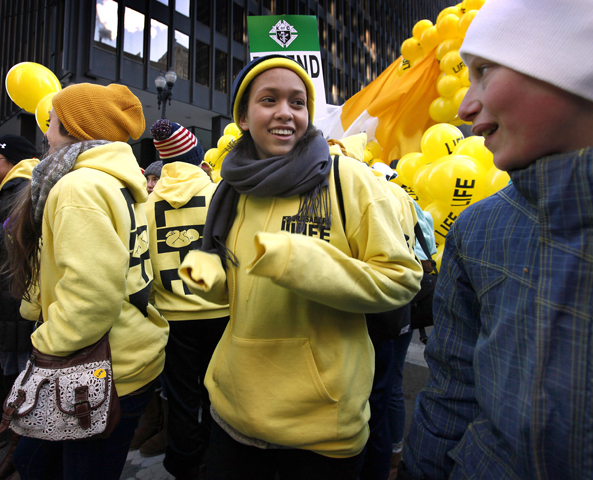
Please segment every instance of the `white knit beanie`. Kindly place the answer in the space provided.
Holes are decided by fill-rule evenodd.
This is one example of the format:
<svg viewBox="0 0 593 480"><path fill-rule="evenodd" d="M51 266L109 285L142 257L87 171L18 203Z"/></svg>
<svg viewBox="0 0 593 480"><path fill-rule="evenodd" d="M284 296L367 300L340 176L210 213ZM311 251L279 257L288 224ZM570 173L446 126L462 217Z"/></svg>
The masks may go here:
<svg viewBox="0 0 593 480"><path fill-rule="evenodd" d="M487 0L475 17L466 34L460 53L465 62L467 54L479 56L524 74L546 82L593 102L593 0Z"/></svg>

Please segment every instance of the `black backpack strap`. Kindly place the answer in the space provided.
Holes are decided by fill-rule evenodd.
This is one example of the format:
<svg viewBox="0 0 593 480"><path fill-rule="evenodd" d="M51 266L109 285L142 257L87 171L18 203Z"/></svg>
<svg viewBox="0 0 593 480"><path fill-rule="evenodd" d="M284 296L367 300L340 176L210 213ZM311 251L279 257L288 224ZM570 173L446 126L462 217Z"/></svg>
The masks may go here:
<svg viewBox="0 0 593 480"><path fill-rule="evenodd" d="M346 218L345 214L344 201L342 191L341 183L339 173L339 156L335 154L333 161L333 169L337 195L344 231L346 227Z"/></svg>
<svg viewBox="0 0 593 480"><path fill-rule="evenodd" d="M429 259L433 265L434 271L438 274L436 266L436 262L433 261L425 238L421 228L417 222L414 228L416 238L420 244L424 253L427 257L428 261Z"/></svg>

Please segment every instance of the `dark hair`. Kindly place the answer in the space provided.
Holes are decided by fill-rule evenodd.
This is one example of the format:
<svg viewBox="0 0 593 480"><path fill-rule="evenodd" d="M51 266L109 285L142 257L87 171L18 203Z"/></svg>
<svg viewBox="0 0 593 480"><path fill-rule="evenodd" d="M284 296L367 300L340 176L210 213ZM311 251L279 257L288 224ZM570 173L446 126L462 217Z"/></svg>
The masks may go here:
<svg viewBox="0 0 593 480"><path fill-rule="evenodd" d="M31 287L37 284L40 262L40 251L41 225L36 224L34 220L34 211L32 201L32 187L30 182L14 199L10 213L4 227L5 235L10 235L10 240L5 242L6 249L8 253L6 261L2 266L2 271L8 271L10 278L10 292L16 298L23 298L30 301ZM71 138L70 145L81 142L73 137L59 121L59 130L61 134ZM51 152L48 152L44 155L45 159ZM57 158L55 163L59 164L60 158ZM61 156L65 155L64 151Z"/></svg>

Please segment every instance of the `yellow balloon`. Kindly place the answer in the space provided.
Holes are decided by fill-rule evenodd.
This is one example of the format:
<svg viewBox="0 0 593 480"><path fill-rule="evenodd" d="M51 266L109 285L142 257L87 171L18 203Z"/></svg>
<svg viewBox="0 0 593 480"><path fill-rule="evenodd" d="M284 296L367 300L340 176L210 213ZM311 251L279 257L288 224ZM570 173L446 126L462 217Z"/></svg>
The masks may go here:
<svg viewBox="0 0 593 480"><path fill-rule="evenodd" d="M462 70L466 68L465 64L462 59L460 55L458 50L452 50L446 54L441 60L440 65L440 69L448 74L453 75L460 74Z"/></svg>
<svg viewBox="0 0 593 480"><path fill-rule="evenodd" d="M463 155L471 157L480 163L487 172L494 166L493 161L493 155L484 145L484 137L480 136L471 136L459 143L454 150L454 155Z"/></svg>
<svg viewBox="0 0 593 480"><path fill-rule="evenodd" d="M462 44L462 41L459 37L454 39L448 39L441 42L436 49L435 54L436 59L440 62L446 54L450 52L450 51L459 50Z"/></svg>
<svg viewBox="0 0 593 480"><path fill-rule="evenodd" d="M221 179L220 173L220 169L216 169L218 170L213 170L211 173L212 180L215 184L219 183L222 178Z"/></svg>
<svg viewBox="0 0 593 480"><path fill-rule="evenodd" d="M412 32L413 37L419 40L424 32L428 29L433 26L433 24L430 20L425 19L418 21L414 26Z"/></svg>
<svg viewBox="0 0 593 480"><path fill-rule="evenodd" d="M36 121L39 127L44 134L46 133L49 127L49 113L52 108L52 100L57 92L54 92L47 95L39 102L35 111L35 115Z"/></svg>
<svg viewBox="0 0 593 480"><path fill-rule="evenodd" d="M401 48L401 52L402 56L410 61L416 60L424 55L422 48L418 40L412 37L407 39L402 43Z"/></svg>
<svg viewBox="0 0 593 480"><path fill-rule="evenodd" d="M460 119L458 115L456 115L453 119L448 122L450 124L457 127L462 125L465 123L464 121Z"/></svg>
<svg viewBox="0 0 593 480"><path fill-rule="evenodd" d="M425 181L425 187L429 195L437 201L451 208L456 209L463 208L484 198L485 192L485 181L486 171L482 165L478 162L469 157L462 155L454 155L451 159L432 168L428 176Z"/></svg>
<svg viewBox="0 0 593 480"><path fill-rule="evenodd" d="M464 68L459 75L458 75L461 81L462 86L465 87L469 87L471 83L470 84L469 75L469 70L466 68Z"/></svg>
<svg viewBox="0 0 593 480"><path fill-rule="evenodd" d="M241 129L234 123L230 123L225 127L224 132L225 135L231 135L236 138L238 138L242 133Z"/></svg>
<svg viewBox="0 0 593 480"><path fill-rule="evenodd" d="M410 185L413 183L413 179L416 172L420 167L428 163L428 159L420 152L413 152L403 156L398 162L396 167L396 171L403 184Z"/></svg>
<svg viewBox="0 0 593 480"><path fill-rule="evenodd" d="M410 61L404 58L401 63L398 67L397 72L399 77L400 77L410 69L411 67Z"/></svg>
<svg viewBox="0 0 593 480"><path fill-rule="evenodd" d="M234 135L226 134L222 136L218 140L217 144L217 148L222 152L228 148L232 148L235 139Z"/></svg>
<svg viewBox="0 0 593 480"><path fill-rule="evenodd" d="M420 200L422 200L426 203L432 203L432 197L426 187L426 181L429 175L432 170L432 164L429 163L422 166L417 170L414 176L412 184L414 189Z"/></svg>
<svg viewBox="0 0 593 480"><path fill-rule="evenodd" d="M470 25L474 18L477 13L477 10L468 10L459 20L459 25L458 23L459 30L459 34L464 37Z"/></svg>
<svg viewBox="0 0 593 480"><path fill-rule="evenodd" d="M430 104L429 110L429 115L435 122L444 123L448 122L453 119L456 115L458 109L456 109L453 100L449 98L439 97Z"/></svg>
<svg viewBox="0 0 593 480"><path fill-rule="evenodd" d="M438 33L436 26L432 26L423 32L420 38L420 44L424 52L427 53L429 52L442 42L443 40Z"/></svg>
<svg viewBox="0 0 593 480"><path fill-rule="evenodd" d="M431 127L424 132L421 141L421 150L427 158L435 160L448 155L452 154L455 147L460 141L464 139L463 133L457 128L451 125L445 123L441 123Z"/></svg>
<svg viewBox="0 0 593 480"><path fill-rule="evenodd" d="M439 246L444 245L446 237L455 220L458 218L460 211L451 209L448 205L438 202L434 202L422 209L431 214L433 219L435 236L435 241L438 249Z"/></svg>
<svg viewBox="0 0 593 480"><path fill-rule="evenodd" d="M459 7L455 6L451 6L453 7L448 7L442 10L437 17L436 23L438 24L439 21L445 16L450 14L454 14L461 18L462 14L462 13Z"/></svg>
<svg viewBox="0 0 593 480"><path fill-rule="evenodd" d="M443 97L449 98L454 96L457 91L461 88L461 80L455 75L450 75L443 72L445 75L437 81L437 90L439 94Z"/></svg>
<svg viewBox="0 0 593 480"><path fill-rule="evenodd" d="M449 39L459 37L460 34L459 29L459 17L455 14L450 14L442 17L437 23L437 30L442 39Z"/></svg>
<svg viewBox="0 0 593 480"><path fill-rule="evenodd" d="M461 4L461 9L462 13L465 13L472 10L478 10L484 5L485 1L486 0L464 0Z"/></svg>
<svg viewBox="0 0 593 480"><path fill-rule="evenodd" d="M30 113L35 113L38 103L49 94L59 92L62 88L59 81L53 72L44 66L33 62L23 62L13 66L8 72L6 78L6 89L12 101L21 108Z"/></svg>
<svg viewBox="0 0 593 480"><path fill-rule="evenodd" d="M494 166L487 172L486 178L486 196L490 196L508 185L510 180L510 177L508 173L500 170Z"/></svg>
<svg viewBox="0 0 593 480"><path fill-rule="evenodd" d="M375 141L370 141L372 142L368 142L365 148L365 149L370 151L372 155L372 158L378 159L381 155L382 151L382 147Z"/></svg>
<svg viewBox="0 0 593 480"><path fill-rule="evenodd" d="M442 261L443 252L444 252L445 243L441 243L437 248L437 253L431 257L435 260L436 264L437 271L440 273Z"/></svg>
<svg viewBox="0 0 593 480"><path fill-rule="evenodd" d="M454 94L453 98L453 102L457 112L468 90L468 87L462 87Z"/></svg>
<svg viewBox="0 0 593 480"><path fill-rule="evenodd" d="M216 148L210 148L210 149L206 151L204 158L205 161L213 167L217 164L218 156L219 158L220 153L219 149L215 147Z"/></svg>

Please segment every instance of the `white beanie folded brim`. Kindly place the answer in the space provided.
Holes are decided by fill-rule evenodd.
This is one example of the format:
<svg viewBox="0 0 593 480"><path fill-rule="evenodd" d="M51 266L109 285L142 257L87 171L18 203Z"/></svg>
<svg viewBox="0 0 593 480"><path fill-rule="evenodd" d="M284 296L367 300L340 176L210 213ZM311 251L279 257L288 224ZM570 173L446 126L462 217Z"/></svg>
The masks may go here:
<svg viewBox="0 0 593 480"><path fill-rule="evenodd" d="M553 85L559 88L589 100L593 102L593 0L487 0L472 22L466 34L460 53L465 62L467 54L478 56Z"/></svg>

